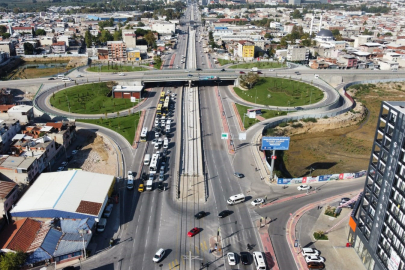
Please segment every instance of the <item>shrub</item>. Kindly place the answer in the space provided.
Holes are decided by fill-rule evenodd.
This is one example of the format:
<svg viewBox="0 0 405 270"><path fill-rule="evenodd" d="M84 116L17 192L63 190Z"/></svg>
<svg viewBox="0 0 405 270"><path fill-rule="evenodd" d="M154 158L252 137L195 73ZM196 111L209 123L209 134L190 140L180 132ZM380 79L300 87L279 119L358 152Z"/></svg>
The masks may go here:
<svg viewBox="0 0 405 270"><path fill-rule="evenodd" d="M303 126L303 124L301 123L296 123L298 124L293 124L292 127L295 128L302 128Z"/></svg>
<svg viewBox="0 0 405 270"><path fill-rule="evenodd" d="M283 122L279 124L279 127L284 127L288 126L288 123L284 122Z"/></svg>
<svg viewBox="0 0 405 270"><path fill-rule="evenodd" d="M327 206L325 210L325 215L326 215L330 216L335 217L335 213L334 215L336 208L336 207Z"/></svg>
<svg viewBox="0 0 405 270"><path fill-rule="evenodd" d="M328 240L328 237L325 232L320 230L320 231L313 232L315 233L313 235L316 240Z"/></svg>
<svg viewBox="0 0 405 270"><path fill-rule="evenodd" d="M326 119L330 118L326 115L322 118Z"/></svg>
<svg viewBox="0 0 405 270"><path fill-rule="evenodd" d="M315 118L306 118L301 120L304 122L309 122L316 123L317 121L317 119Z"/></svg>

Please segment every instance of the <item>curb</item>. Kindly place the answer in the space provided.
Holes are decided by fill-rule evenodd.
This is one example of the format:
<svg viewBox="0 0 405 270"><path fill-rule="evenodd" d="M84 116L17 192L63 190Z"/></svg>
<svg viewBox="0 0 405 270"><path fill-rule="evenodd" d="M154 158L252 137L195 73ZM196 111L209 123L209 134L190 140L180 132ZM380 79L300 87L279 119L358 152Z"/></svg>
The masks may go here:
<svg viewBox="0 0 405 270"><path fill-rule="evenodd" d="M145 110L142 110L141 113L140 119L139 119L137 128L135 132L135 135L134 140L132 146L135 149L139 143L139 139L140 135L142 129L145 116Z"/></svg>
<svg viewBox="0 0 405 270"><path fill-rule="evenodd" d="M236 116L238 121L239 125L241 131L246 131L246 130L243 125L243 123L237 108L235 103L233 102L232 101L232 105Z"/></svg>

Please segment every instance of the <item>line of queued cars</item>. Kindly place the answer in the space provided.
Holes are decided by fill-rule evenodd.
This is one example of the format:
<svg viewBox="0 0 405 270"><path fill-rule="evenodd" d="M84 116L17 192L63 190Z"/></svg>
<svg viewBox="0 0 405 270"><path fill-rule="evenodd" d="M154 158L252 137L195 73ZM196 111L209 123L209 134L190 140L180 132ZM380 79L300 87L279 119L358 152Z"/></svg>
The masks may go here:
<svg viewBox="0 0 405 270"><path fill-rule="evenodd" d="M320 256L320 252L316 249L312 248L303 248L301 252L305 259L307 264L307 267L310 269L324 269L325 267L325 258Z"/></svg>

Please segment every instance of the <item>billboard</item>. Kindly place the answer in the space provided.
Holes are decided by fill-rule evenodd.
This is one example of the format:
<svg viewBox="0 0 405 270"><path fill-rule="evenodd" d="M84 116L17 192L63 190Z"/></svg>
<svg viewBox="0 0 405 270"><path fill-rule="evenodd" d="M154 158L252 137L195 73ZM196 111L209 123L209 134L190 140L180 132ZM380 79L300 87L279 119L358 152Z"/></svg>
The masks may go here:
<svg viewBox="0 0 405 270"><path fill-rule="evenodd" d="M290 137L263 137L262 140L261 150L288 150L289 148Z"/></svg>

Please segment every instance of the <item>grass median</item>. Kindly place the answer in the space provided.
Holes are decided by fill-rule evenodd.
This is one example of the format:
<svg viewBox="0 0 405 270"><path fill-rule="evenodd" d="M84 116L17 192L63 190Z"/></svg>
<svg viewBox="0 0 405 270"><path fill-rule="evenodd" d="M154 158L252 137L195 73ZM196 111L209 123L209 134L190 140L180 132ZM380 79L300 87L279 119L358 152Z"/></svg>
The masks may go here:
<svg viewBox="0 0 405 270"><path fill-rule="evenodd" d="M265 105L273 106L294 107L312 104L321 101L324 95L321 90L309 84L298 81L279 78L265 77L261 77L260 79L252 89L248 90L243 90L237 87L234 87L235 93L241 98L249 102Z"/></svg>
<svg viewBox="0 0 405 270"><path fill-rule="evenodd" d="M132 145L135 136L135 132L137 128L139 121L139 113L135 113L137 114L132 114L128 116L118 117L114 118L86 119L78 119L75 121L87 123L94 124L110 129L120 134Z"/></svg>
<svg viewBox="0 0 405 270"><path fill-rule="evenodd" d="M231 66L228 68L235 69L250 69L254 67L257 67L258 69L277 68L285 67L286 65L282 63L276 62L253 62L249 63L239 63Z"/></svg>
<svg viewBox="0 0 405 270"><path fill-rule="evenodd" d="M260 116L266 119L288 114L284 111L264 110L262 108L261 113L262 113ZM235 103L237 109L243 124L243 118L246 113L247 115L247 110L253 108ZM245 115L244 124L244 128L247 129L253 125L261 121L255 118L250 118L246 116Z"/></svg>
<svg viewBox="0 0 405 270"><path fill-rule="evenodd" d="M233 62L232 61L223 59L217 58L218 62L222 65L221 66L228 64Z"/></svg>
<svg viewBox="0 0 405 270"><path fill-rule="evenodd" d="M87 68L87 71L92 72L129 72L144 71L148 70L148 69L141 66L119 66L113 65L115 66L107 65L108 66L102 65L104 66L94 66Z"/></svg>
<svg viewBox="0 0 405 270"><path fill-rule="evenodd" d="M81 114L105 114L115 112L117 112L128 109L136 105L136 103L131 103L130 99L117 99L112 97L112 88L115 84L112 82L102 82L100 83L96 83L80 85L71 87L53 94L50 100L51 105L56 108L63 111Z"/></svg>

